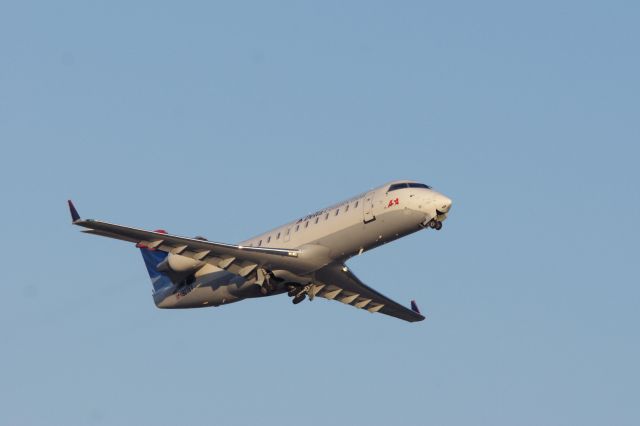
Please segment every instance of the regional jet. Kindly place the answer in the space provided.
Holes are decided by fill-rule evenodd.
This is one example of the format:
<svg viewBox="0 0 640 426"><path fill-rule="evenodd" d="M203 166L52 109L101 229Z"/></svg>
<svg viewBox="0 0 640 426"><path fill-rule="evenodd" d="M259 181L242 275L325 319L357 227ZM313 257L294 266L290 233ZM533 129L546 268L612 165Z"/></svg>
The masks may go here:
<svg viewBox="0 0 640 426"><path fill-rule="evenodd" d="M287 293L295 305L307 298L312 301L317 297L338 301L373 313L377 312L412 322L424 320L414 300L409 308L397 303L361 282L345 264L349 258L420 230L428 228L439 231L453 204L449 198L422 183L402 180L391 182L237 244L229 244L210 241L202 237L184 237L170 234L163 230L151 231L89 219L81 219L72 202L68 202L73 224L88 228L82 232L132 242L140 249L153 286L153 299L157 307L174 309L219 306L251 298L270 296Z"/></svg>

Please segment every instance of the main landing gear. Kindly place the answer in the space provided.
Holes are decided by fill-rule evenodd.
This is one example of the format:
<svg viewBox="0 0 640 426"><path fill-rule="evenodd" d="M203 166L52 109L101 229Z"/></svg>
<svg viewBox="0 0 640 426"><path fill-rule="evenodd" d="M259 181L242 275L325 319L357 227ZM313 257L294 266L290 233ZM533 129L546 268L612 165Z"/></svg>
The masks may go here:
<svg viewBox="0 0 640 426"><path fill-rule="evenodd" d="M298 304L304 300L309 292L312 286L310 284L305 286L293 285L289 285L288 296L292 298L292 304ZM310 300L312 299L310 295Z"/></svg>
<svg viewBox="0 0 640 426"><path fill-rule="evenodd" d="M257 270L256 285L260 286L260 293L263 295L267 295L277 290L277 284L284 280L278 278L274 276L272 272L265 270L261 268Z"/></svg>

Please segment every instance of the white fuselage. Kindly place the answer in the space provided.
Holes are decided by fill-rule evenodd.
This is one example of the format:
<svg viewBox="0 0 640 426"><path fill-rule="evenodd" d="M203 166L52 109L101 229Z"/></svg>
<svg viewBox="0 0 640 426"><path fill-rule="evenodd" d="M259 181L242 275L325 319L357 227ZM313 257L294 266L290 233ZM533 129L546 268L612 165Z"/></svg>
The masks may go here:
<svg viewBox="0 0 640 426"><path fill-rule="evenodd" d="M316 263L307 271L295 273L283 270L271 272L283 282L298 282L304 284L313 281L313 269L335 261L343 262L353 256L422 229L432 220L442 222L446 217L451 205L451 199L428 187L408 187L416 183L407 181L395 181L296 220L242 242L241 246L301 249L302 254L312 255ZM254 277L242 277L208 264L196 273L194 282L178 291L154 297L158 306L164 308L179 308L213 306L234 302L245 298L261 296ZM279 294L287 290L282 284L277 290L268 294ZM389 189L407 184L406 188Z"/></svg>
<svg viewBox="0 0 640 426"><path fill-rule="evenodd" d="M391 192L386 192L391 183L331 206L309 215L242 242L242 245L257 247L261 246L270 247L299 248L307 244L318 244L329 248L334 260L343 257L347 258L359 253L361 249L367 250L396 239L407 234L422 229L421 224L438 216L439 220L444 220L451 204L450 199L432 189L414 188L399 189ZM445 214L437 216L437 210ZM383 222L386 226L376 226Z"/></svg>

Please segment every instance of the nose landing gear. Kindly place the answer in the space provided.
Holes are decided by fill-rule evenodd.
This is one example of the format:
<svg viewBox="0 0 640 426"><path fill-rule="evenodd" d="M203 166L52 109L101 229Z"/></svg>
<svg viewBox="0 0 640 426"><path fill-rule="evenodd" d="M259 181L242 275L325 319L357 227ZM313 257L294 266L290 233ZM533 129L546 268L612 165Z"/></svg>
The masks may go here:
<svg viewBox="0 0 640 426"><path fill-rule="evenodd" d="M425 223L427 224L422 226L427 227L437 230L439 230L441 229L443 225L442 222L435 219L433 219Z"/></svg>

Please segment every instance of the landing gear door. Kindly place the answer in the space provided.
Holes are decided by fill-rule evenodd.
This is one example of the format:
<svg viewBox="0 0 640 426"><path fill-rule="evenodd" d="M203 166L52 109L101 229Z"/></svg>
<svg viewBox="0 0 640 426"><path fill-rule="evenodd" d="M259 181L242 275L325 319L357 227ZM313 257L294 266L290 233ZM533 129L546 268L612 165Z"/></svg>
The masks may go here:
<svg viewBox="0 0 640 426"><path fill-rule="evenodd" d="M363 218L364 224L375 220L374 209L374 202L375 190L366 194L364 198L363 205Z"/></svg>

